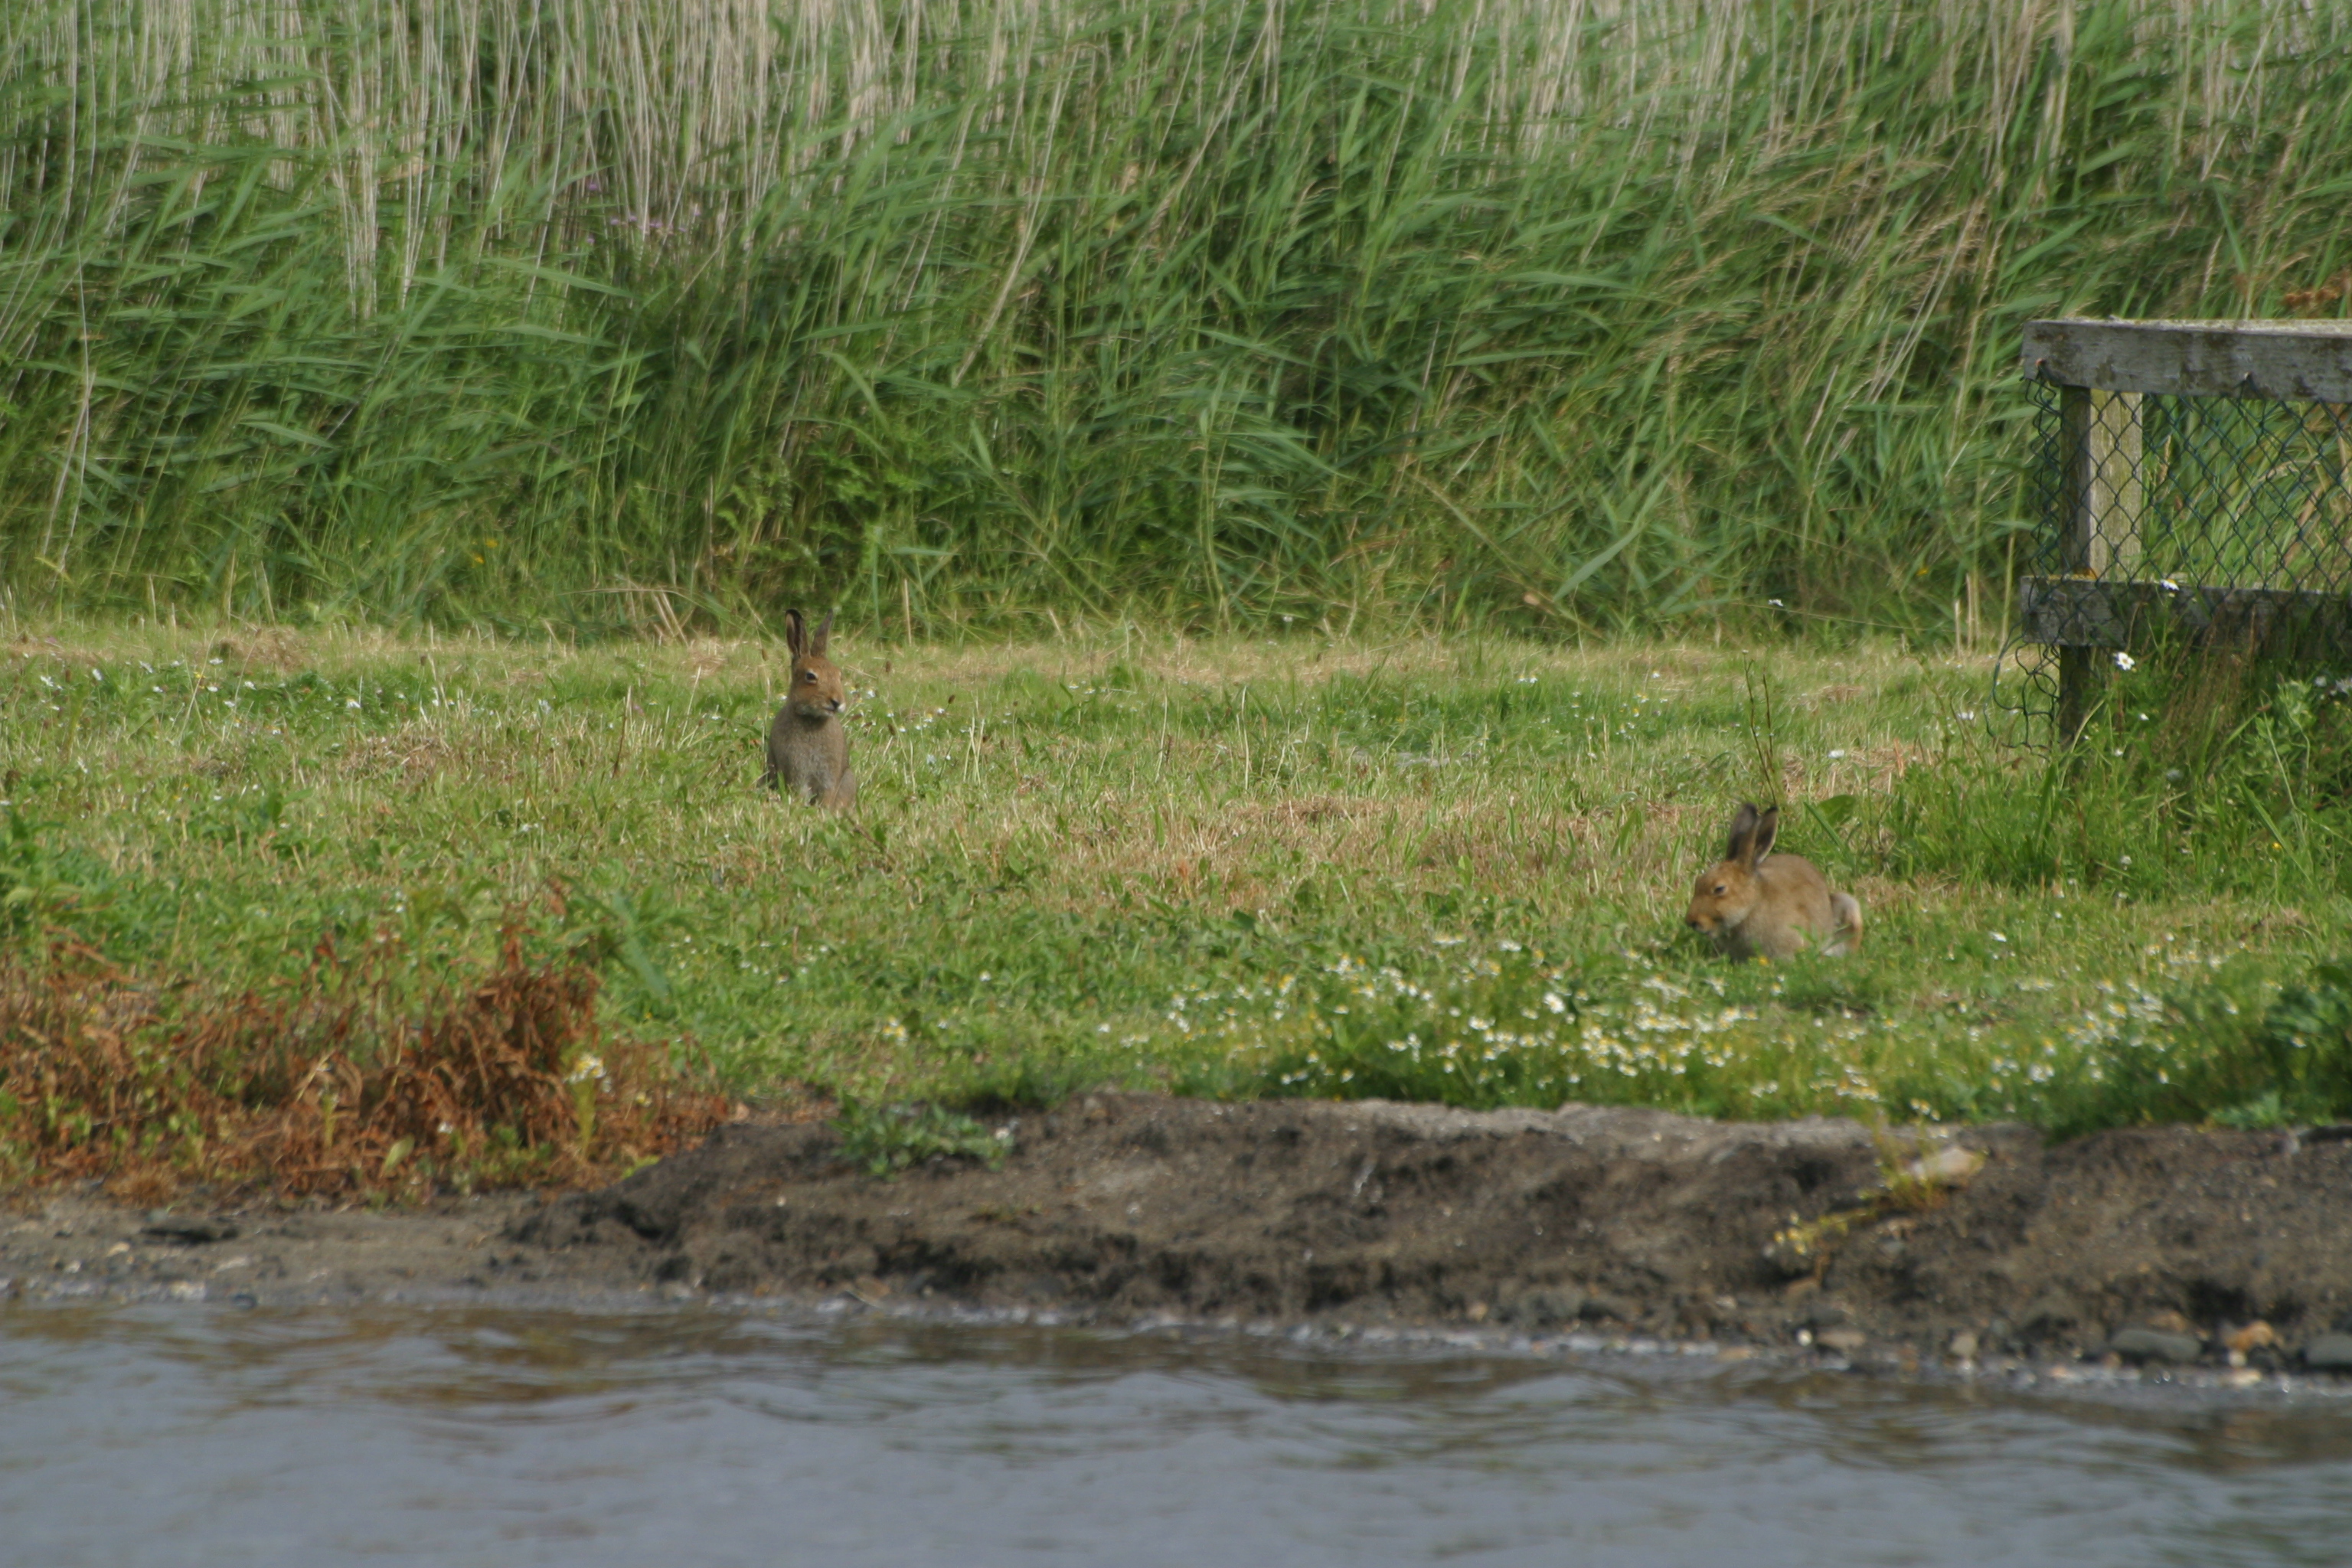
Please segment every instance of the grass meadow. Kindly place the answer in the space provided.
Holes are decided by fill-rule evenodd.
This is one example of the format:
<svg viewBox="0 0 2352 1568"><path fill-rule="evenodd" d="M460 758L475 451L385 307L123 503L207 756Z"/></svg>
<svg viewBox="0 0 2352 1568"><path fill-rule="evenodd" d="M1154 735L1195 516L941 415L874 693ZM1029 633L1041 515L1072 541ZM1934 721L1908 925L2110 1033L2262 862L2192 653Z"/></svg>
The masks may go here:
<svg viewBox="0 0 2352 1568"><path fill-rule="evenodd" d="M1617 1100L1730 1116L2023 1117L2058 1131L2158 1118L2284 1122L2352 1116L2352 969L2344 965L2352 683L2145 656L2072 756L2010 748L1989 721L2033 453L2017 331L2041 315L2339 316L2352 308L2352 7L2240 0L1977 5L1950 0L880 0L875 5L554 0L20 0L0 14L0 1165L233 1179L262 1168L340 1192L439 1178L585 1179L692 1136L728 1095L788 1105L1037 1102L1098 1082L1226 1094L1394 1095L1476 1105ZM1870 936L1858 962L1728 966L1679 926L1684 894L1741 796L1788 803L1785 840L1864 899ZM787 603L839 610L862 805L846 821L789 809L754 788Z"/></svg>
<svg viewBox="0 0 2352 1568"><path fill-rule="evenodd" d="M509 938L597 978L593 1005L609 1039L657 1047L688 1083L767 1103L1041 1103L1101 1083L1237 1096L1381 1094L1480 1106L1613 1100L1742 1118L1829 1112L1897 1121L2023 1117L2060 1131L2152 1119L2326 1120L2352 1108L2340 797L2337 689L2299 681L2266 691L2203 758L2180 750L2194 726L2135 723L2133 675L2087 753L2053 766L1989 738L1987 654L1613 643L1581 650L1512 638L1188 637L1113 625L1031 644L835 643L856 697L849 721L862 795L852 817L788 806L755 784L787 658L765 640L571 644L256 628L215 633L60 625L17 634L0 665L0 915L13 987L61 964L150 1000L152 1020L316 991L357 962L380 982L350 1050L387 1049L421 996L494 973ZM1869 937L1859 959L1729 964L1679 923L1688 888L1740 797L1789 800L1783 841L1864 900ZM72 1115L21 1081L0 1112L20 1162ZM175 1139L161 1110L137 1137L167 1157ZM69 1137L133 1137L129 1110Z"/></svg>

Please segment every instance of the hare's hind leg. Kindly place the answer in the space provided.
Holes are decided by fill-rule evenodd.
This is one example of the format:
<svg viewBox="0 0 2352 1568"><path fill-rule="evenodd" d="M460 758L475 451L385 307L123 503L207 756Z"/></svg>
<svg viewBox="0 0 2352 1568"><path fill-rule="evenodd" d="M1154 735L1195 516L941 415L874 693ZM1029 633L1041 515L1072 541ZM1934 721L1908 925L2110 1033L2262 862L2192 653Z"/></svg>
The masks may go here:
<svg viewBox="0 0 2352 1568"><path fill-rule="evenodd" d="M1851 955L1858 951L1862 941L1863 920L1859 902L1852 894L1833 893L1830 899L1833 921L1832 929L1822 948L1824 955L1838 956Z"/></svg>

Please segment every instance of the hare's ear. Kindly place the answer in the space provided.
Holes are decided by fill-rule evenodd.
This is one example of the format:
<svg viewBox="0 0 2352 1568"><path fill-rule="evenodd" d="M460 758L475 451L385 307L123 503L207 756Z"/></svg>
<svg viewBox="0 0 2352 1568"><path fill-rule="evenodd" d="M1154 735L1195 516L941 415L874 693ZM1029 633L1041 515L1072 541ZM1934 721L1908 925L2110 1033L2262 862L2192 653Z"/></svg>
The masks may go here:
<svg viewBox="0 0 2352 1568"><path fill-rule="evenodd" d="M1748 864L1751 869L1768 855L1776 837L1780 813L1778 806L1765 809L1758 818L1749 847Z"/></svg>
<svg viewBox="0 0 2352 1568"><path fill-rule="evenodd" d="M834 610L828 609L827 614L816 631L810 649L814 655L822 657L825 654L829 640L829 636L834 618Z"/></svg>
<svg viewBox="0 0 2352 1568"><path fill-rule="evenodd" d="M1748 841L1756 830L1759 818L1757 809L1752 804L1743 802L1736 814L1731 825L1724 858L1727 861L1741 862L1747 859Z"/></svg>
<svg viewBox="0 0 2352 1568"><path fill-rule="evenodd" d="M785 614L785 639L788 650L796 659L807 652L807 636L804 619L800 609L790 609Z"/></svg>

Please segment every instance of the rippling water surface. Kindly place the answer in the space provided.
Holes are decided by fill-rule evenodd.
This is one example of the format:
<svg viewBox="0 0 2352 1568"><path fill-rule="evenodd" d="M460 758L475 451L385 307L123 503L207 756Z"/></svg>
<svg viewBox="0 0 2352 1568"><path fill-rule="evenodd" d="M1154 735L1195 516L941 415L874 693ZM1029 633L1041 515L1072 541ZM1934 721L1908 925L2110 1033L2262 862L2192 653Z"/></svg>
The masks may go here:
<svg viewBox="0 0 2352 1568"><path fill-rule="evenodd" d="M2352 1547L2352 1410L2175 1395L2118 1403L1628 1358L1580 1365L1475 1354L1321 1349L1039 1329L792 1322L713 1315L404 1309L285 1312L0 1308L0 1561L30 1564L557 1563L1677 1564L2343 1563Z"/></svg>

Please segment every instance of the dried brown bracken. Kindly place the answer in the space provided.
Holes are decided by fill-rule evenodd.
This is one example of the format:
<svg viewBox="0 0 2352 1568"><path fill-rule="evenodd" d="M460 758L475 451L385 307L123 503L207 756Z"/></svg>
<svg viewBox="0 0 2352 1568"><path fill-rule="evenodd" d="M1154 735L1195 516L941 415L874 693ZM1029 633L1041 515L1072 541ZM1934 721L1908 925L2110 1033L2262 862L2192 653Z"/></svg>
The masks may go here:
<svg viewBox="0 0 2352 1568"><path fill-rule="evenodd" d="M497 960L471 984L406 996L392 943L349 962L323 946L299 984L210 998L192 985L166 992L123 973L87 948L69 945L0 963L0 1180L97 1179L120 1196L152 1202L191 1183L331 1196L595 1182L675 1150L728 1117L727 1101L681 1082L661 1045L604 1034L595 1018L596 973L574 954L530 955L519 914L503 926Z"/></svg>

